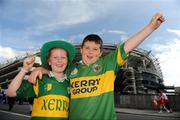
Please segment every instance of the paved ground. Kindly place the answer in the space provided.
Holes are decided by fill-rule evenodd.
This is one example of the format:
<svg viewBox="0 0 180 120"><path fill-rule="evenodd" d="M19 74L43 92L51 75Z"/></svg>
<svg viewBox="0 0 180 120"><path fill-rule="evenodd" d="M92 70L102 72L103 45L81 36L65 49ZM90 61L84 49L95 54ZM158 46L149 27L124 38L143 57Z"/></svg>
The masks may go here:
<svg viewBox="0 0 180 120"><path fill-rule="evenodd" d="M29 111L29 107L27 103L22 104L24 105L14 105L13 109L10 111L8 111L8 105L0 104L0 119L3 120L9 120L9 118L4 117L7 116L6 114L10 113L14 115L14 119L15 118L19 120L21 120L21 119L22 117L26 119L23 119L22 120L26 120L27 119L28 120L30 117ZM116 108L116 112L119 113L131 114L138 115L152 116L167 117L172 118L176 118L180 119L180 112L176 112L176 111L172 113L168 113L164 112L162 113L158 113L158 111L152 110L142 110L138 109L122 108ZM13 118L12 120L14 120Z"/></svg>
<svg viewBox="0 0 180 120"><path fill-rule="evenodd" d="M14 105L14 106L11 111L11 112L23 114L27 115L31 115L29 113L29 107L27 103L26 103L22 105L15 104L17 105ZM10 111L7 109L9 108L7 104L2 104L4 105L0 104L0 110L6 111Z"/></svg>
<svg viewBox="0 0 180 120"><path fill-rule="evenodd" d="M137 109L123 108L116 108L116 112L122 113L133 114L141 115L152 116L166 117L175 118L180 118L180 111L177 112L177 111L172 112L174 113L169 113L165 112L159 113L159 111L155 110L147 110Z"/></svg>

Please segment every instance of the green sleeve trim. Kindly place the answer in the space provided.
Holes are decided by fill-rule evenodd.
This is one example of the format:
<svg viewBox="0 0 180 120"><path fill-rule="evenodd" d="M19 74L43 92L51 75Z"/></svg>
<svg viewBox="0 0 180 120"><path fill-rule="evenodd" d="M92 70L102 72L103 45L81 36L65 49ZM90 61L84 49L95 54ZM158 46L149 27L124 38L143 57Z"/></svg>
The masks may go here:
<svg viewBox="0 0 180 120"><path fill-rule="evenodd" d="M19 89L16 91L17 98L28 98L36 96L35 95L33 88L33 85L26 80L23 80L21 85Z"/></svg>
<svg viewBox="0 0 180 120"><path fill-rule="evenodd" d="M124 43L120 45L120 53L123 60L126 60L127 59L127 55L124 49L124 47L125 43Z"/></svg>
<svg viewBox="0 0 180 120"><path fill-rule="evenodd" d="M39 80L37 79L36 85L33 85L33 87L36 97L38 97L39 93Z"/></svg>

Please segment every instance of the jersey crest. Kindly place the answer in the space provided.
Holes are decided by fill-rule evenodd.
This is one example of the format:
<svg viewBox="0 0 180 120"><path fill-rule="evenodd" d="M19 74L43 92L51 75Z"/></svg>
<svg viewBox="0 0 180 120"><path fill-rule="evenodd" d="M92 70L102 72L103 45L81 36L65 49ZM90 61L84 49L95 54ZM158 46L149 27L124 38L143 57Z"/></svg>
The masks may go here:
<svg viewBox="0 0 180 120"><path fill-rule="evenodd" d="M93 71L98 73L99 72L102 70L102 66L98 64L94 64L92 67Z"/></svg>
<svg viewBox="0 0 180 120"><path fill-rule="evenodd" d="M75 69L71 72L70 76L76 76L77 72L78 74L78 69L77 68L73 68Z"/></svg>
<svg viewBox="0 0 180 120"><path fill-rule="evenodd" d="M46 92L51 90L52 88L52 84L48 83L49 84L46 84L44 89Z"/></svg>

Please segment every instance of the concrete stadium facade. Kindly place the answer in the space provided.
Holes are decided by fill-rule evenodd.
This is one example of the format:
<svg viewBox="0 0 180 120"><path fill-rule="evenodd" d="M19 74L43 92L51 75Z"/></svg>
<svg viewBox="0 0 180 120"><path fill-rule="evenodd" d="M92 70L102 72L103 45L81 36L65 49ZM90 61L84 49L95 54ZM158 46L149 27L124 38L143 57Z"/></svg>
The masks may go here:
<svg viewBox="0 0 180 120"><path fill-rule="evenodd" d="M115 91L118 91L122 93L129 94L156 94L158 89L164 89L165 87L163 83L163 77L160 66L158 61L159 60L154 57L153 56L150 51L146 51L141 49L136 49L130 53L127 59L127 62L117 74L117 78L115 82ZM19 58L18 58L8 63L6 63L0 66L0 85L1 89L7 89L7 87L10 82L20 70L22 66L23 61L28 55L28 54L23 57ZM103 55L104 55L116 49L116 45L104 45L103 48L104 50ZM39 55L39 51L34 54L36 55L38 60L35 64L34 67L36 67L40 65ZM75 59L73 62L79 61L82 58L78 50ZM79 51L80 45L76 45L76 47Z"/></svg>

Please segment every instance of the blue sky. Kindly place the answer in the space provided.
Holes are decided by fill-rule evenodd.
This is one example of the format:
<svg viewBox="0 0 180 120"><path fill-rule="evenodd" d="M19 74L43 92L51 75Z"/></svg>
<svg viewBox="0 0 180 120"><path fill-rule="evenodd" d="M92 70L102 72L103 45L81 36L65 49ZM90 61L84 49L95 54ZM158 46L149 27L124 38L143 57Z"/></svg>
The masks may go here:
<svg viewBox="0 0 180 120"><path fill-rule="evenodd" d="M19 56L25 53L39 49L43 43L51 40L60 39L67 40L77 44L82 42L82 40L87 34L94 33L99 34L103 39L105 44L112 43L120 43L139 31L146 25L147 25L152 17L156 12L160 12L165 16L166 20L160 28L159 28L144 41L139 47L147 50L151 50L153 55L159 60L164 77L164 81L165 85L169 85L180 86L179 76L180 72L179 68L180 66L180 22L180 0L0 0L0 62L1 64L6 62L6 60L14 58L15 56Z"/></svg>

